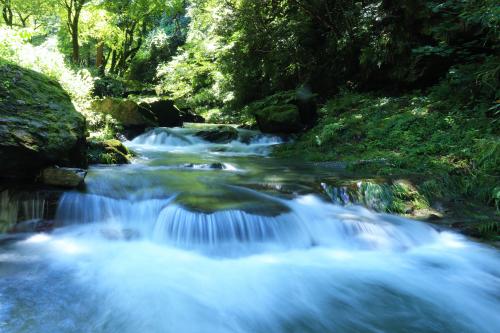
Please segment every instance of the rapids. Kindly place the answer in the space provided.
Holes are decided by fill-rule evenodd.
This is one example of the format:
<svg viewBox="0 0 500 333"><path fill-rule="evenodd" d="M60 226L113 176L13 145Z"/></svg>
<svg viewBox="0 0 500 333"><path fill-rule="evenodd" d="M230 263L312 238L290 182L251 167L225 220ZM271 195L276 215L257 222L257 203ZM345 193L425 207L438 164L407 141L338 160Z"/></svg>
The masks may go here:
<svg viewBox="0 0 500 333"><path fill-rule="evenodd" d="M84 191L67 191L60 200L55 221L57 228L51 233L0 235L0 332L111 332L139 333L168 332L402 332L461 332L500 333L500 258L498 250L470 240L458 234L416 221L370 211L360 206L334 204L321 195L321 178L332 172L296 161L280 161L267 156L272 146L281 143L280 138L240 129L240 139L227 144L208 143L193 135L195 128L157 128L125 144L138 154L133 164L121 166L95 166L89 170Z"/></svg>

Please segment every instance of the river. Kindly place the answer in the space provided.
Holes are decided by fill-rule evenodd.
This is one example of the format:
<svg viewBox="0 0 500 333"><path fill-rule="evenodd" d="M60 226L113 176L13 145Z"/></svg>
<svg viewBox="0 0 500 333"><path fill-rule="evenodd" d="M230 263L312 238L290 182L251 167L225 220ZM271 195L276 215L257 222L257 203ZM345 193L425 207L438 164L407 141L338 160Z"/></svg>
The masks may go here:
<svg viewBox="0 0 500 333"><path fill-rule="evenodd" d="M194 136L195 128L157 128L125 144L138 154L132 164L119 166L95 166L89 170L84 191L67 191L60 200L55 221L57 227L50 233L18 234L0 243L0 332L83 332L102 333L207 332L377 332L404 333L461 332L500 333L500 258L498 250L470 240L456 233L420 222L386 214L378 214L356 205L338 206L321 195L318 180L334 172L297 161L281 161L267 156L271 148L282 141L278 138L240 129L240 139L227 144L209 143Z"/></svg>

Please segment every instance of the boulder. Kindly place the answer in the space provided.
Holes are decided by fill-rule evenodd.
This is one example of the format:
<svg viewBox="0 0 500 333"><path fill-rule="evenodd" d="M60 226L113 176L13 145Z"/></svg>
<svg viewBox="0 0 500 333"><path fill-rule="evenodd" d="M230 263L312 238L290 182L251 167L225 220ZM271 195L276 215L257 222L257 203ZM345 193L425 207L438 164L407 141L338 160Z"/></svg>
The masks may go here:
<svg viewBox="0 0 500 333"><path fill-rule="evenodd" d="M114 139L109 140L99 141L94 140L89 142L88 157L88 164L125 164L130 163L129 159L130 153L128 149L118 140Z"/></svg>
<svg viewBox="0 0 500 333"><path fill-rule="evenodd" d="M82 169L74 168L65 168L49 167L42 171L39 179L43 184L53 186L63 187L70 188L74 188L79 186L83 184L87 171Z"/></svg>
<svg viewBox="0 0 500 333"><path fill-rule="evenodd" d="M218 126L216 127L194 133L196 134L194 135L206 141L216 143L228 143L238 138L238 131L234 128L230 126Z"/></svg>
<svg viewBox="0 0 500 333"><path fill-rule="evenodd" d="M108 114L126 129L140 128L144 130L148 127L159 126L153 114L133 101L128 99L114 98L108 97L103 99L94 101L92 105L94 111L104 114Z"/></svg>
<svg viewBox="0 0 500 333"><path fill-rule="evenodd" d="M299 110L297 106L292 104L285 104L283 105L274 105L266 107L256 112L255 115L257 123L261 131L265 133L279 133L288 134L300 131L305 126L301 121Z"/></svg>
<svg viewBox="0 0 500 333"><path fill-rule="evenodd" d="M246 112L254 115L258 126L262 132L287 134L299 132L313 126L317 118L317 107L314 94L310 93L306 88L299 88L296 90L279 92L275 94L254 102L246 107Z"/></svg>
<svg viewBox="0 0 500 333"><path fill-rule="evenodd" d="M76 111L69 96L57 82L40 73L11 64L0 61L0 125L0 152L1 160L0 167L1 177L33 177L45 166L53 165L85 167L85 137L86 131L84 117Z"/></svg>
<svg viewBox="0 0 500 333"><path fill-rule="evenodd" d="M139 104L140 111L144 113L153 115L154 118L157 124L162 127L173 127L182 126L183 120L181 117L180 110L175 106L173 101L160 99L149 102L143 102Z"/></svg>
<svg viewBox="0 0 500 333"><path fill-rule="evenodd" d="M204 123L205 121L205 119L201 116L195 113L192 110L185 108L181 109L180 110L180 116L183 123Z"/></svg>

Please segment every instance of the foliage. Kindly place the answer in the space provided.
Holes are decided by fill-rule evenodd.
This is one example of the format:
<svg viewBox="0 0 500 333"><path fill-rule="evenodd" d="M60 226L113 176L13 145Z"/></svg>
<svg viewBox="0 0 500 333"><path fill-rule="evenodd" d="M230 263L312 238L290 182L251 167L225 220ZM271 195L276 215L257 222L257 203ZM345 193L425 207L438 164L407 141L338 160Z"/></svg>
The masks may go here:
<svg viewBox="0 0 500 333"><path fill-rule="evenodd" d="M496 198L499 185L500 145L498 127L494 125L499 116L489 111L497 102L498 82L482 82L477 80L477 74L492 66L489 62L481 64L452 67L446 80L423 93L419 91L401 96L391 97L345 91L334 99L328 101L321 110L321 119L315 128L299 137L295 143L280 148L276 154L288 157L300 155L312 160L388 160L384 166L373 164L366 166L379 174L390 174L415 173L424 175L430 180L423 183L421 190L430 197L452 197L458 195L474 197L491 204L499 202Z"/></svg>

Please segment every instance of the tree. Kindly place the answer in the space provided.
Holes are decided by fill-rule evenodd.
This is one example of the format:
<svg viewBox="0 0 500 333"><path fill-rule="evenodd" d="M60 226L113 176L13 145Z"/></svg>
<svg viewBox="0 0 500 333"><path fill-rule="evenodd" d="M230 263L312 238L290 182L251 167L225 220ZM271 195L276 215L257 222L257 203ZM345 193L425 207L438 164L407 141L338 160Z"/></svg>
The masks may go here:
<svg viewBox="0 0 500 333"><path fill-rule="evenodd" d="M59 0L59 3L64 7L66 15L66 25L69 33L71 37L72 51L72 60L75 64L79 63L80 58L79 31L79 22L82 9L84 5L91 0Z"/></svg>
<svg viewBox="0 0 500 333"><path fill-rule="evenodd" d="M5 22L8 26L12 26L13 24L13 17L14 17L13 13L12 4L11 0L0 0L0 4L2 5L2 16Z"/></svg>
<svg viewBox="0 0 500 333"><path fill-rule="evenodd" d="M116 19L115 25L122 31L120 40L110 51L110 72L117 74L123 74L128 67L130 63L142 46L146 37L160 22L162 16L174 16L184 11L185 5L185 1L181 0L138 0L134 1L128 0L117 0L107 2L103 5L107 10L115 15Z"/></svg>

